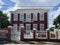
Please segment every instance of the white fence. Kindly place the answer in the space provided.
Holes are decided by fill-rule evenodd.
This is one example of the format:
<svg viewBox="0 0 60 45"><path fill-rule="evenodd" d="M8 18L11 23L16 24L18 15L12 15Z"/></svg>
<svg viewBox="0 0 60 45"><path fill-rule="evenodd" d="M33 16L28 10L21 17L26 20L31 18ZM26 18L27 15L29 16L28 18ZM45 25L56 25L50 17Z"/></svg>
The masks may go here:
<svg viewBox="0 0 60 45"><path fill-rule="evenodd" d="M46 35L46 31L36 31L36 38L39 39L47 39Z"/></svg>
<svg viewBox="0 0 60 45"><path fill-rule="evenodd" d="M30 39L28 38L33 39L33 32L30 30L26 30L25 34L24 32L24 36L25 40L26 38Z"/></svg>

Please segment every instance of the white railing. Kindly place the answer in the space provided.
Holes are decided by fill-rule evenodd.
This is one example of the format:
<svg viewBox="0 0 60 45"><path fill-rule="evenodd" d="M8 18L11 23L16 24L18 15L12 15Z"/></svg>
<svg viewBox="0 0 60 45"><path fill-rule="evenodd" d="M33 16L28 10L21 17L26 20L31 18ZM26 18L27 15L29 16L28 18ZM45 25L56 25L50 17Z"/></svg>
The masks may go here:
<svg viewBox="0 0 60 45"><path fill-rule="evenodd" d="M56 39L56 32L51 32L50 30L50 39Z"/></svg>
<svg viewBox="0 0 60 45"><path fill-rule="evenodd" d="M36 38L39 39L46 39L47 38L46 33L46 31L36 31Z"/></svg>
<svg viewBox="0 0 60 45"><path fill-rule="evenodd" d="M30 39L33 38L33 34L31 30L26 30L25 34L24 32L24 37L25 39L28 38Z"/></svg>

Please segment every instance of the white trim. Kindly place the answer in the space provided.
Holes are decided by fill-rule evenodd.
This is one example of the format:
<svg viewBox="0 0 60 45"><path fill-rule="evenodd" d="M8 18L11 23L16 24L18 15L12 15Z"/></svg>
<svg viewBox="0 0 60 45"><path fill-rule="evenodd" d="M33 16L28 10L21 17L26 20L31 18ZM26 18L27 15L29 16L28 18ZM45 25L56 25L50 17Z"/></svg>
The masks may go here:
<svg viewBox="0 0 60 45"><path fill-rule="evenodd" d="M13 19L14 21L18 21L18 14L14 14Z"/></svg>
<svg viewBox="0 0 60 45"><path fill-rule="evenodd" d="M30 22L31 20L31 14L26 14L26 22Z"/></svg>
<svg viewBox="0 0 60 45"><path fill-rule="evenodd" d="M33 21L37 21L37 14L34 14L33 12Z"/></svg>
<svg viewBox="0 0 60 45"><path fill-rule="evenodd" d="M20 21L24 21L24 14L20 14Z"/></svg>

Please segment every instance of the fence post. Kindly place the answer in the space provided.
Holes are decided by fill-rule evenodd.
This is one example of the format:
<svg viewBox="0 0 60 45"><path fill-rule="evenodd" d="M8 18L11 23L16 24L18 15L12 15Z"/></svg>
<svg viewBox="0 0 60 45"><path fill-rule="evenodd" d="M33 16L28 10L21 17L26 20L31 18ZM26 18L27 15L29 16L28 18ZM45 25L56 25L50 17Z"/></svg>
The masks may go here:
<svg viewBox="0 0 60 45"><path fill-rule="evenodd" d="M33 28L33 39L35 42L36 36L35 38L36 34L36 30L37 29Z"/></svg>
<svg viewBox="0 0 60 45"><path fill-rule="evenodd" d="M8 41L11 41L11 28L13 27L9 26L8 29Z"/></svg>
<svg viewBox="0 0 60 45"><path fill-rule="evenodd" d="M24 39L24 33L25 29L24 26L21 26L21 37L20 38L22 42Z"/></svg>
<svg viewBox="0 0 60 45"><path fill-rule="evenodd" d="M58 31L56 31L56 38L58 41Z"/></svg>
<svg viewBox="0 0 60 45"><path fill-rule="evenodd" d="M50 38L50 33L49 29L46 29L47 33L47 39L49 42Z"/></svg>

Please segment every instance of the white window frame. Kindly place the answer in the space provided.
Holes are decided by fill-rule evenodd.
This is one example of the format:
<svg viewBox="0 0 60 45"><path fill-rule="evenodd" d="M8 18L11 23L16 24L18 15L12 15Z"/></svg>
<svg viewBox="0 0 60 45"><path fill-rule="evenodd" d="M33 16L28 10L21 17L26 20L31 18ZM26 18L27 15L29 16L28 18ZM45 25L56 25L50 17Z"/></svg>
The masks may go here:
<svg viewBox="0 0 60 45"><path fill-rule="evenodd" d="M37 14L33 14L33 21L37 21Z"/></svg>
<svg viewBox="0 0 60 45"><path fill-rule="evenodd" d="M31 22L31 15L30 14L26 14L26 22Z"/></svg>
<svg viewBox="0 0 60 45"><path fill-rule="evenodd" d="M34 27L37 31L38 25L37 24L33 24L33 29Z"/></svg>
<svg viewBox="0 0 60 45"><path fill-rule="evenodd" d="M40 13L40 21L44 21L44 13Z"/></svg>
<svg viewBox="0 0 60 45"><path fill-rule="evenodd" d="M13 19L14 21L18 21L18 14L14 14L14 18Z"/></svg>
<svg viewBox="0 0 60 45"><path fill-rule="evenodd" d="M26 30L32 30L31 29L31 24L26 24ZM28 28L29 28L30 29L28 29Z"/></svg>
<svg viewBox="0 0 60 45"><path fill-rule="evenodd" d="M20 14L20 21L24 21L24 14Z"/></svg>
<svg viewBox="0 0 60 45"><path fill-rule="evenodd" d="M40 30L43 31L44 31L44 24L40 24Z"/></svg>

